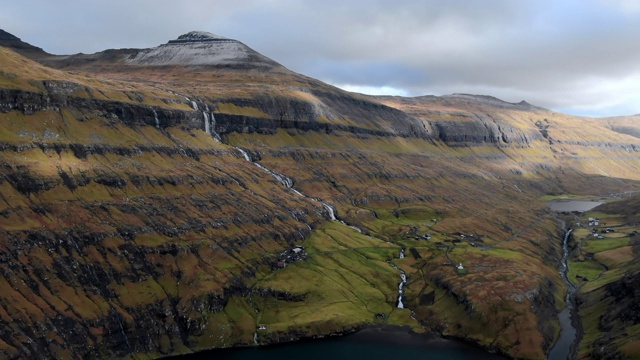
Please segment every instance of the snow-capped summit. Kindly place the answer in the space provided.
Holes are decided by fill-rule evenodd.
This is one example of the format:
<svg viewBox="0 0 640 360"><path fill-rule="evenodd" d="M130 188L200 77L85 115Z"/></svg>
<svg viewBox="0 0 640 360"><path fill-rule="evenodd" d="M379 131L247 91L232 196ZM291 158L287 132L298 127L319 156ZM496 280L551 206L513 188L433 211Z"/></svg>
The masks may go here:
<svg viewBox="0 0 640 360"><path fill-rule="evenodd" d="M279 66L276 62L260 54L239 41L216 35L208 32L192 31L155 48L143 49L126 60L128 63L140 65L174 65L209 66L254 67L270 67Z"/></svg>
<svg viewBox="0 0 640 360"><path fill-rule="evenodd" d="M195 42L223 41L236 41L231 39L207 32L201 31L191 31L191 32L179 36L177 39L169 41L170 44L180 43Z"/></svg>

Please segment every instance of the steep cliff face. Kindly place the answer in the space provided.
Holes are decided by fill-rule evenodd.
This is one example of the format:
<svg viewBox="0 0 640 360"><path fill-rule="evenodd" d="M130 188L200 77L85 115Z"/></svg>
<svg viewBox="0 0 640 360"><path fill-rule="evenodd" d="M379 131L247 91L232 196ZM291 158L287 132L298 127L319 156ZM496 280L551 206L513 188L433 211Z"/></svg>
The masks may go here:
<svg viewBox="0 0 640 360"><path fill-rule="evenodd" d="M207 348L272 342L346 332L376 322L414 326L464 338L521 358L543 358L553 336L555 307L562 297L563 285L556 269L560 251L557 223L539 199L546 194L610 193L635 187L640 179L639 140L588 122L521 103L512 105L492 98L462 95L408 99L369 97L351 94L291 72L248 51L236 51L241 43L209 34L191 33L154 49L113 50L91 55L36 58L59 69L47 67L0 48L0 272L0 350L3 357L156 357ZM406 309L396 309L399 268L408 276L404 297ZM413 255L398 259L401 249Z"/></svg>
<svg viewBox="0 0 640 360"><path fill-rule="evenodd" d="M433 129L433 135L450 146L485 144L525 146L543 137L533 124L525 122L526 117L533 117L537 112L545 110L529 105L525 101L517 104L508 103L492 97L462 94L457 94L440 97L430 96L411 98L385 97L378 97L380 102L396 107L422 120L426 126Z"/></svg>
<svg viewBox="0 0 640 360"><path fill-rule="evenodd" d="M223 134L234 132L245 132L274 133L279 129L295 129L303 131L317 131L329 133L339 131L368 135L413 137L425 139L430 139L431 135L419 121L398 110L382 105L378 103L352 97L345 94L337 94L322 92L316 92L312 90L306 93L307 99L303 99L292 97L273 97L263 96L251 99L243 98L224 98L212 99L216 105L216 119L219 132Z"/></svg>
<svg viewBox="0 0 640 360"><path fill-rule="evenodd" d="M228 331L248 331L229 323L229 329L205 330L208 326L222 326L223 322L216 320L230 297L260 291L246 283L257 272L269 272L278 253L304 240L325 215L320 205L286 191L270 176L247 162L235 151L218 145L204 134L174 129L164 133L148 125L133 131L116 121L98 118L81 121L48 110L25 117L11 112L3 114L3 123L46 122L48 127L42 132L32 123L26 136L30 145L24 145L19 140L3 146L0 190L3 198L1 226L2 312L1 348L5 357L62 357L71 355L85 357L119 357L134 353L165 354L197 347L194 339L204 334L229 337ZM80 151L74 143L67 147L65 133L83 133L88 137L100 139L101 145L84 146ZM120 145L107 140L113 136L144 139L143 143ZM151 139L162 140L173 143L162 146L146 143ZM217 343L231 345L243 340L233 339Z"/></svg>

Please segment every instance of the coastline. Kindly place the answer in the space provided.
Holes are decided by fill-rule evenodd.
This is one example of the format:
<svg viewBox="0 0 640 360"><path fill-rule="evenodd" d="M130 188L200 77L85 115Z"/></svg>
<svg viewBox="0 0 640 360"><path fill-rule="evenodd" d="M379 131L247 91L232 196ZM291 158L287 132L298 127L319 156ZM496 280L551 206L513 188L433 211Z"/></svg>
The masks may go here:
<svg viewBox="0 0 640 360"><path fill-rule="evenodd" d="M261 359L260 355L269 351L279 351L290 347L331 345L336 343L365 345L370 346L397 346L401 348L411 348L426 352L435 350L474 354L463 358L480 359L504 360L513 358L495 349L487 348L467 339L442 335L434 332L417 333L407 325L369 324L360 327L321 336L306 337L302 336L288 340L265 344L258 346L247 344L224 348L216 348L196 351L192 353L170 355L161 359L190 360L232 357L234 353L245 351L253 353L252 358Z"/></svg>

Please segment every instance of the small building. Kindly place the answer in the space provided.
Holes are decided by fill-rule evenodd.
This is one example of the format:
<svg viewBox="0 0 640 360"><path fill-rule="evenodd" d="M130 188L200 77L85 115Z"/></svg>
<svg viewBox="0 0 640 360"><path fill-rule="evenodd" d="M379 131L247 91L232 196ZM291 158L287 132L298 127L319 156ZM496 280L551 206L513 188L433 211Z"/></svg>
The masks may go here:
<svg viewBox="0 0 640 360"><path fill-rule="evenodd" d="M458 270L464 270L464 268L461 262L457 267Z"/></svg>

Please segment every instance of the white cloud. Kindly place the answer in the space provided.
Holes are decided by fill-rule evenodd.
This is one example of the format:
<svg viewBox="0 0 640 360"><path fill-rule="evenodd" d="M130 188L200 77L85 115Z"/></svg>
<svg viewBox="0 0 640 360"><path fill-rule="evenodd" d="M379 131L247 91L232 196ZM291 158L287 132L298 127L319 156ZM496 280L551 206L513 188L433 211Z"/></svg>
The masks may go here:
<svg viewBox="0 0 640 360"><path fill-rule="evenodd" d="M53 53L95 52L109 48L156 46L191 30L202 30L237 39L295 71L363 93L387 93L413 95L467 92L497 96L508 101L524 100L541 106L572 111L630 111L640 114L640 102L634 104L637 75L640 69L640 0L447 0L350 0L238 0L233 2L218 0L159 1L143 0L115 0L106 2L61 0L25 0L6 3L0 16L5 30Z"/></svg>
<svg viewBox="0 0 640 360"><path fill-rule="evenodd" d="M381 95L404 96L409 96L409 94L406 90L387 86L381 86L381 87L361 85L343 84L331 84L333 85L347 91L352 92L370 95Z"/></svg>

